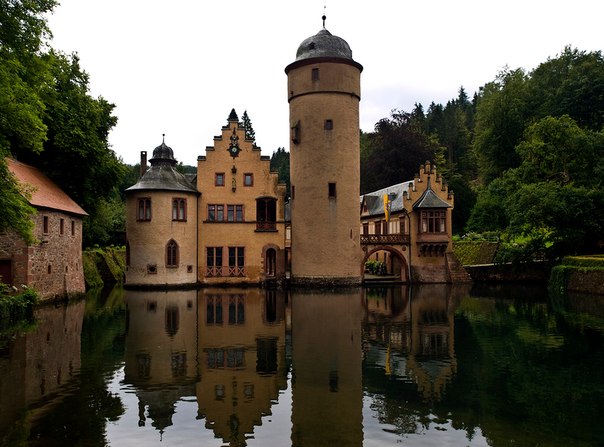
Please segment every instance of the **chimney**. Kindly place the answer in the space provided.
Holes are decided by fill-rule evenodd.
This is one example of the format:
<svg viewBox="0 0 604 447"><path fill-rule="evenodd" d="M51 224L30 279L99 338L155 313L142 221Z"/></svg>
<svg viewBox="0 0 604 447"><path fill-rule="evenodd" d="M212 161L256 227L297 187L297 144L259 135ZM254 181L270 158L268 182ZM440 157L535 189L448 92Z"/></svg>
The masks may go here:
<svg viewBox="0 0 604 447"><path fill-rule="evenodd" d="M140 176L142 177L145 173L147 169L147 152L145 151L141 151L140 156L141 156L140 165Z"/></svg>

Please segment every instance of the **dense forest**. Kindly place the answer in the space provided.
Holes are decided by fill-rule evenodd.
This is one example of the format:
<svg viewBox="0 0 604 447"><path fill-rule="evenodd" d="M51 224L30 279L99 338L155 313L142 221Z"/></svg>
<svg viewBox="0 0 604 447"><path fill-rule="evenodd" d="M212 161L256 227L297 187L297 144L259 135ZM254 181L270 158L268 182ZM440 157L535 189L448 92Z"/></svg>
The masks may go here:
<svg viewBox="0 0 604 447"><path fill-rule="evenodd" d="M604 83L604 61L601 51L587 52L569 46L531 71L506 68L470 96L462 86L455 97L443 104L415 105L411 111L395 110L375 124L374 132L361 132L361 193L365 193L413 178L420 165L428 160L436 164L455 194L454 232L463 237L495 237L505 245L510 259L557 257L568 253L602 251L604 243ZM58 4L53 0L0 0L0 208L0 230L13 227L25 238L32 241L31 208L26 200L27 192L9 175L4 157L11 155L44 171L90 214L85 220L85 246L121 243L124 229L124 189L137 181L139 167L125 165L110 147L107 137L117 122L112 102L90 96L88 74L81 68L76 54L67 55L54 50L49 44L51 35L44 17ZM280 147L272 155L271 166L289 186L289 153ZM247 111L244 120L249 139L256 139Z"/></svg>

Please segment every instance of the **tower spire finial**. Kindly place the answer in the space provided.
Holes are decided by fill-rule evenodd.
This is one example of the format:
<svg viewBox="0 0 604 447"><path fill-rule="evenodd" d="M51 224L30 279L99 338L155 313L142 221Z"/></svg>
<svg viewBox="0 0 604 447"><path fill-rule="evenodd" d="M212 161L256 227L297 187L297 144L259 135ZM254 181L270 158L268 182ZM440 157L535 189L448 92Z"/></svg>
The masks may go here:
<svg viewBox="0 0 604 447"><path fill-rule="evenodd" d="M165 133L162 133L162 143L165 143Z"/></svg>
<svg viewBox="0 0 604 447"><path fill-rule="evenodd" d="M324 12L322 18L323 24L323 28L325 29L326 13L326 3L325 1L324 8Z"/></svg>

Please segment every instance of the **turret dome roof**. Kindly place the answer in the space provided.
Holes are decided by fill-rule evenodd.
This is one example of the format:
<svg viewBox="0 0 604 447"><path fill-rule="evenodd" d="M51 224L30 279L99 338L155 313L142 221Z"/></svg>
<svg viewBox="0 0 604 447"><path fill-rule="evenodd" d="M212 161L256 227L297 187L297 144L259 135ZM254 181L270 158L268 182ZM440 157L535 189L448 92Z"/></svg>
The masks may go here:
<svg viewBox="0 0 604 447"><path fill-rule="evenodd" d="M296 61L307 59L320 57L339 58L352 60L352 52L347 42L343 39L330 33L327 29L323 28L316 34L304 40L299 46L296 55Z"/></svg>

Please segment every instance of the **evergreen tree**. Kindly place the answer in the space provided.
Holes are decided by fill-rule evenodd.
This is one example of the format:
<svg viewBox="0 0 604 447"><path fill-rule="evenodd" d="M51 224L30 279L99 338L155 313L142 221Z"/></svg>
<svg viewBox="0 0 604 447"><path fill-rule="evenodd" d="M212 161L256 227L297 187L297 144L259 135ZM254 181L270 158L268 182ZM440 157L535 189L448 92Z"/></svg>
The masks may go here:
<svg viewBox="0 0 604 447"><path fill-rule="evenodd" d="M286 184L286 194L289 198L290 192L290 154L284 148L280 147L272 154L270 162L270 168L272 172L277 172L279 175L279 181Z"/></svg>
<svg viewBox="0 0 604 447"><path fill-rule="evenodd" d="M245 130L245 136L247 140L251 140L253 144L254 147L256 147L256 141L255 132L253 128L251 120L248 115L247 110L245 110L242 116L242 120L243 126Z"/></svg>

